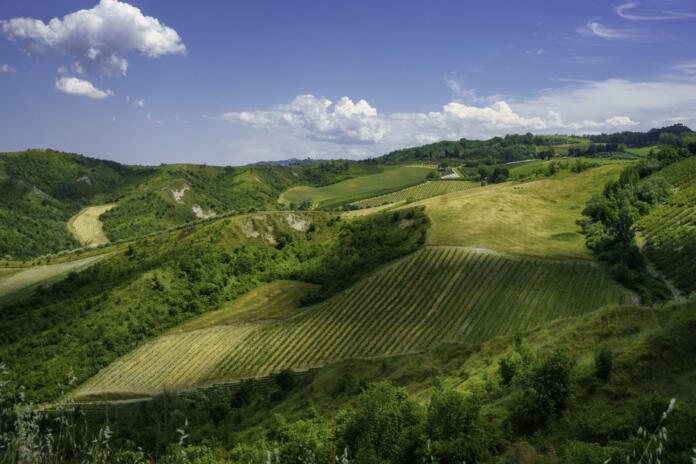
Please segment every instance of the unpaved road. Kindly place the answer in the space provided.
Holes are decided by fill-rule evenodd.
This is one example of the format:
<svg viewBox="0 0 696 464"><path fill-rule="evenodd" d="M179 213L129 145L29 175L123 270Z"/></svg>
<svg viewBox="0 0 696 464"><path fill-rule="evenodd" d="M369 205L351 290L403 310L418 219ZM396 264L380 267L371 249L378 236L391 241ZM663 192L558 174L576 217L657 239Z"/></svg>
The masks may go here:
<svg viewBox="0 0 696 464"><path fill-rule="evenodd" d="M70 271L79 271L112 254L102 254L68 262L50 265L42 265L22 270L15 274L0 281L0 298L7 295L42 282L52 283L67 275Z"/></svg>

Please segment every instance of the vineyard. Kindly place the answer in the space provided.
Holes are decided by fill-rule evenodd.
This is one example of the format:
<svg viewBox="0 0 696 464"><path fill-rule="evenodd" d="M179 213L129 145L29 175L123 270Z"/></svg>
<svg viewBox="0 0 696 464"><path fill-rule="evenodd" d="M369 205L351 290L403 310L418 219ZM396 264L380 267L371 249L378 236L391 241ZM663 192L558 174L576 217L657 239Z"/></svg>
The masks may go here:
<svg viewBox="0 0 696 464"><path fill-rule="evenodd" d="M639 226L645 243L644 250L648 257L667 278L686 295L696 291L696 206L696 157L692 157L674 164L662 170L655 175L665 179L673 185L675 191L667 201L641 220Z"/></svg>
<svg viewBox="0 0 696 464"><path fill-rule="evenodd" d="M460 181L429 181L422 184L404 189L393 193L379 196L351 203L351 204L360 208L367 208L376 206L404 201L415 201L420 200L471 188L478 186L480 184L474 182Z"/></svg>
<svg viewBox="0 0 696 464"><path fill-rule="evenodd" d="M428 247L381 269L347 290L322 303L280 320L208 328L163 337L141 348L108 367L78 391L78 396L94 396L100 393L152 394L165 388L174 389L262 376L285 369L307 369L342 359L388 356L423 350L445 342L479 343L496 336L515 333L557 318L583 314L610 303L631 302L632 294L608 280L600 269L584 260L550 260L516 257L488 251L453 247Z"/></svg>

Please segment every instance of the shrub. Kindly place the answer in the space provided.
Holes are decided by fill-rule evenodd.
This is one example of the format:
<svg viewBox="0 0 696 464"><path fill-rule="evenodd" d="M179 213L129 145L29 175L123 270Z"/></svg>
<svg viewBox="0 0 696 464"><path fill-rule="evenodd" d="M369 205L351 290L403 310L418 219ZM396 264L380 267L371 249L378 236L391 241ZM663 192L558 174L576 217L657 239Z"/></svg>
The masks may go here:
<svg viewBox="0 0 696 464"><path fill-rule="evenodd" d="M613 354L611 350L607 347L603 347L595 353L594 362L595 360L595 372L597 377L605 380L609 378L611 373L613 361Z"/></svg>

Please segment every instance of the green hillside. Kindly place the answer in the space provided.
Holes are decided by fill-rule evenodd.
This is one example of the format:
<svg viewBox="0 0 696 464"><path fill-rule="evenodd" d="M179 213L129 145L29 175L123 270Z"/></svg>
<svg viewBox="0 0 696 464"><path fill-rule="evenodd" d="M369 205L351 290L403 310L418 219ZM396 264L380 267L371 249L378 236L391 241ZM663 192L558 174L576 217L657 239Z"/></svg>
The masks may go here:
<svg viewBox="0 0 696 464"><path fill-rule="evenodd" d="M672 186L672 193L663 204L657 207L638 223L644 243L644 249L648 257L667 278L686 296L696 291L696 155L673 164L655 173L651 177L664 179Z"/></svg>
<svg viewBox="0 0 696 464"><path fill-rule="evenodd" d="M198 315L212 311L263 283L281 279L299 280L320 285L306 299L315 301L326 297L350 285L364 273L383 263L413 251L423 243L427 218L418 210L409 212L370 217L346 223L328 214L283 212L245 215L218 220L159 235L133 243L104 248L104 252L113 252L109 257L81 272L68 274L66 279L50 287L46 285L39 288L30 297L0 305L0 357L28 389L27 398L43 401L56 399L60 391L58 381L72 369L81 383L116 359L166 331ZM412 221L410 228L401 228L400 214ZM1 281L3 284L23 275L19 273Z"/></svg>
<svg viewBox="0 0 696 464"><path fill-rule="evenodd" d="M367 208L392 203L397 203L403 201L415 201L471 188L479 185L476 183L458 180L454 181L439 180L437 181L430 181L411 187L388 194L376 196L371 198L350 203L350 205L360 208Z"/></svg>
<svg viewBox="0 0 696 464"><path fill-rule="evenodd" d="M433 172L432 168L412 166L404 166L400 167L390 167L377 174L363 176L318 188L302 186L291 188L280 195L279 201L289 206L298 206L305 202L317 207L329 208L360 199L391 192L423 182Z"/></svg>

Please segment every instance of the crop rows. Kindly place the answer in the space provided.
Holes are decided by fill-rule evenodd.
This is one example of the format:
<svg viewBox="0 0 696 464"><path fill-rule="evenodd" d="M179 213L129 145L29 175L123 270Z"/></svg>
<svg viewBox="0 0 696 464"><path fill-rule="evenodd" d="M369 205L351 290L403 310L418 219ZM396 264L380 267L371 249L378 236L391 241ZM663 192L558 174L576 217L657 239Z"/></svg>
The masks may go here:
<svg viewBox="0 0 696 464"><path fill-rule="evenodd" d="M289 368L304 369L347 358L384 356L421 350L449 341L478 343L496 336L514 333L560 317L579 315L613 302L622 302L631 297L627 291L609 281L599 269L585 262L573 261L562 262L514 258L450 247L435 247L422 250L385 268L342 293L294 318L264 326L247 335L244 340L233 348L209 375L208 382L259 376Z"/></svg>
<svg viewBox="0 0 696 464"><path fill-rule="evenodd" d="M362 208L374 207L375 206L409 200L415 201L471 188L476 187L478 184L472 182L462 181L446 181L430 181L411 187L388 194L353 202L352 205Z"/></svg>
<svg viewBox="0 0 696 464"><path fill-rule="evenodd" d="M121 359L111 364L91 379L77 392L78 396L96 395L112 392L127 393L152 394L167 390L181 389L197 384L200 379L224 357L231 348L256 327L251 324L244 324L210 328L161 337L137 349Z"/></svg>
<svg viewBox="0 0 696 464"><path fill-rule="evenodd" d="M696 290L696 156L674 164L660 171L658 175L667 179L677 188L676 192L663 204L656 208L639 222L642 235L645 239L645 252L652 263L681 291L687 295Z"/></svg>

